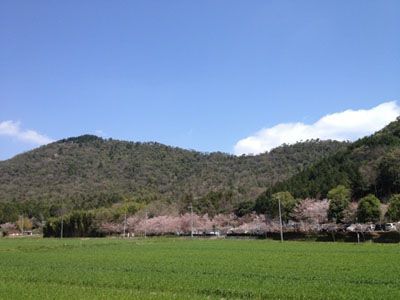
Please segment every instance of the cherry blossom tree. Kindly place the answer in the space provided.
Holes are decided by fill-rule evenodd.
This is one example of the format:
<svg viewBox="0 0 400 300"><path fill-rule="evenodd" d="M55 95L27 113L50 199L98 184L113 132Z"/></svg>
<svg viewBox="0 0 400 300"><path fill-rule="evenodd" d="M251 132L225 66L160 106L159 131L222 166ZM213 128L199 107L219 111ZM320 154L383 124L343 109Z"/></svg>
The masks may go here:
<svg viewBox="0 0 400 300"><path fill-rule="evenodd" d="M356 223L357 215L358 202L351 202L347 208L343 211L343 217L342 221L345 223Z"/></svg>
<svg viewBox="0 0 400 300"><path fill-rule="evenodd" d="M310 199L304 199L297 204L293 211L292 216L296 221L305 222L311 224L321 224L327 222L329 203L327 199L322 200Z"/></svg>
<svg viewBox="0 0 400 300"><path fill-rule="evenodd" d="M233 214L228 215L224 214L218 214L213 218L212 223L213 223L213 227L222 232L225 233L239 225L239 221L237 217Z"/></svg>
<svg viewBox="0 0 400 300"><path fill-rule="evenodd" d="M123 225L118 223L112 222L104 222L100 224L100 231L107 235L120 234L122 233L123 229Z"/></svg>
<svg viewBox="0 0 400 300"><path fill-rule="evenodd" d="M6 235L7 235L13 232L17 231L17 226L15 224L11 223L5 223L0 225L1 230L5 236Z"/></svg>
<svg viewBox="0 0 400 300"><path fill-rule="evenodd" d="M263 215L251 214L246 219L247 222L243 222L243 223L233 230L233 232L237 233L254 234L258 234L267 232L268 227L265 221L265 216Z"/></svg>

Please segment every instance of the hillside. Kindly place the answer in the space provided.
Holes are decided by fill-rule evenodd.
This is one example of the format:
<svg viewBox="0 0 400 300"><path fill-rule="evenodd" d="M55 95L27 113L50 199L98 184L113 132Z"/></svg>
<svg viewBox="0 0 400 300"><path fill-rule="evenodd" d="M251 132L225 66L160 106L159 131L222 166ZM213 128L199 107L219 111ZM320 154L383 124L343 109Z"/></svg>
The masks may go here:
<svg viewBox="0 0 400 300"><path fill-rule="evenodd" d="M45 217L55 215L61 205L74 209L87 209L110 205L128 198L146 202L162 200L184 206L194 200L198 203L198 210L218 212L231 209L235 203L246 200L254 200L266 187L290 177L326 156L345 148L347 144L334 141L309 141L289 146L285 145L263 154L255 156L243 156L239 157L222 153L204 153L167 146L156 143L143 143L120 141L88 135L61 140L22 154L8 160L0 162L0 209L7 218L14 218L19 210L31 215L41 214Z"/></svg>
<svg viewBox="0 0 400 300"><path fill-rule="evenodd" d="M307 168L290 178L277 183L269 192L286 191L290 191L294 196L303 198L308 197L312 197L321 198L326 197L328 191L332 188L340 184L348 186L352 189L353 194L353 198L357 199L369 193L372 193L378 196L385 202L391 194L400 192L400 118L399 118L381 130L370 136L362 138L351 144L346 148L324 158L320 161Z"/></svg>

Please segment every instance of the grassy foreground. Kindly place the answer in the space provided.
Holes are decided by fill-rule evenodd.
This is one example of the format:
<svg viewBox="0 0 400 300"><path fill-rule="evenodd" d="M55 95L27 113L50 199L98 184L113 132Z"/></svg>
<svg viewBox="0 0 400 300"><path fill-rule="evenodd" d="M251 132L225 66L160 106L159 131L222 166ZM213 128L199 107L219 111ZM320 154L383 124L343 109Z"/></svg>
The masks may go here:
<svg viewBox="0 0 400 300"><path fill-rule="evenodd" d="M0 299L194 299L336 299L400 299L400 245L326 243L286 242L282 244L273 241L251 240L196 240L174 239L120 240L116 239L0 239Z"/></svg>

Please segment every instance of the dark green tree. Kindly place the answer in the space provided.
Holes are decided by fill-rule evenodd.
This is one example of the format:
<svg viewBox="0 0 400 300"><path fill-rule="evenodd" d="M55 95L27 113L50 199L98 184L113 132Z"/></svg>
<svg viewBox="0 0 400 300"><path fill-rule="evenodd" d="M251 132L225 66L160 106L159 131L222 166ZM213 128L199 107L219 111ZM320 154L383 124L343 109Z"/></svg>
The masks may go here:
<svg viewBox="0 0 400 300"><path fill-rule="evenodd" d="M78 211L74 211L68 215L64 216L63 223L63 237L98 237L103 235L98 229L94 215L90 212ZM61 218L50 218L46 223L43 229L43 233L44 237L59 237L61 230Z"/></svg>
<svg viewBox="0 0 400 300"><path fill-rule="evenodd" d="M288 221L293 210L297 202L290 192L284 191L286 192L278 192L273 194L265 193L262 197L258 198L255 207L256 212L261 213L265 213L268 217L273 218L277 217L279 214L279 199L281 203L282 219L287 222Z"/></svg>
<svg viewBox="0 0 400 300"><path fill-rule="evenodd" d="M265 214L266 212L269 208L269 204L271 200L272 195L271 190L271 188L269 188L257 198L255 204L254 208L257 214Z"/></svg>
<svg viewBox="0 0 400 300"><path fill-rule="evenodd" d="M380 202L378 198L371 194L369 194L360 200L357 211L357 215L358 221L362 223L379 221L380 217L381 210L380 209Z"/></svg>
<svg viewBox="0 0 400 300"><path fill-rule="evenodd" d="M389 205L387 213L388 218L392 221L399 221L400 219L400 194L394 194L396 195L392 195L392 196L390 199Z"/></svg>
<svg viewBox="0 0 400 300"><path fill-rule="evenodd" d="M338 185L338 186L330 190L328 193L329 204L328 215L329 220L335 220L338 224L342 220L344 216L343 214L344 210L348 207L350 203L350 199L351 191L343 185Z"/></svg>
<svg viewBox="0 0 400 300"><path fill-rule="evenodd" d="M380 195L389 195L392 193L400 193L400 149L396 149L383 157L379 166L378 184Z"/></svg>
<svg viewBox="0 0 400 300"><path fill-rule="evenodd" d="M254 203L251 201L243 201L245 202L240 202L236 207L234 211L235 215L239 217L243 217L244 215L249 214L254 211L255 207Z"/></svg>

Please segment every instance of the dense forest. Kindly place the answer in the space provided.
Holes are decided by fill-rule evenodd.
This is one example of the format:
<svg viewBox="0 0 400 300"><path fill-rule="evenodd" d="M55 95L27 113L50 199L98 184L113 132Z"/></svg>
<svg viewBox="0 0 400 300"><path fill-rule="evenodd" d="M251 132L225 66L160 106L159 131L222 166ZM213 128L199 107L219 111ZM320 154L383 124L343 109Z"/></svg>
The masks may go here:
<svg viewBox="0 0 400 300"><path fill-rule="evenodd" d="M142 143L103 139L89 134L78 137L64 139L0 162L0 223L17 220L19 214L42 219L59 215L62 210L84 210L115 206L119 203L152 204L159 207L173 206L179 210L187 210L188 203L193 203L194 210L200 213L214 214L232 211L240 202L254 203L255 199L269 186L289 178L325 157L343 150L349 144L333 141L323 141L315 140L298 143L294 145L284 145L264 154L252 156L235 156L223 153L204 153L167 146L157 143Z"/></svg>
<svg viewBox="0 0 400 300"><path fill-rule="evenodd" d="M357 200L369 194L373 194L380 198L383 202L387 202L391 195L400 193L400 117L383 129L370 136L362 138L331 155L329 155L318 162L304 169L290 178L279 182L265 192L261 197L281 191L288 191L297 198L326 198L328 191L337 186L342 185L348 187L352 192L351 196L353 200Z"/></svg>

